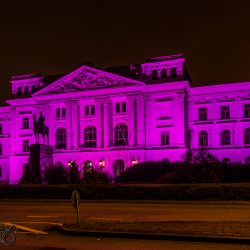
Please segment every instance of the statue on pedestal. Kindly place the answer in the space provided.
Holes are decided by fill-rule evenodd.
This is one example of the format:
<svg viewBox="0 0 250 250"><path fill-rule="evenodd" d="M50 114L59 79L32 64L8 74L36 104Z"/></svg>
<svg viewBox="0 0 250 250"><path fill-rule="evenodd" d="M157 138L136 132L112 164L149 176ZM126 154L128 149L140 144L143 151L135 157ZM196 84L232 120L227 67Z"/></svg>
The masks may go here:
<svg viewBox="0 0 250 250"><path fill-rule="evenodd" d="M36 141L36 143L39 143L39 134L42 134L44 142L45 145L45 136L47 137L47 141L48 143L49 130L48 126L45 125L44 122L45 124L45 119L42 113L42 111L40 111L40 115L38 119L38 121L37 122L36 114L33 114L33 130L35 135Z"/></svg>

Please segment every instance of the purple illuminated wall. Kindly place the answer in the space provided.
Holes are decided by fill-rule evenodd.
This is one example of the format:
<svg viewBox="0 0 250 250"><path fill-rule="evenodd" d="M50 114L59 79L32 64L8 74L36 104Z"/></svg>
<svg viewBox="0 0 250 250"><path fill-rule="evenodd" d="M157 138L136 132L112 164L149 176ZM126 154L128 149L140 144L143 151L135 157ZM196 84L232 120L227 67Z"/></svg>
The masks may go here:
<svg viewBox="0 0 250 250"><path fill-rule="evenodd" d="M53 163L61 162L66 166L70 160L76 161L80 169L84 166L101 166L104 170L112 175L117 174L121 169L143 161L167 159L171 161L179 161L188 148L194 149L205 146L220 159L228 158L232 161L240 161L245 162L250 155L250 132L246 129L250 128L250 108L248 109L250 102L250 83L238 83L191 88L189 79L184 70L185 61L180 54L166 57L149 58L143 64L102 70L84 65L61 78L44 77L38 74L34 75L15 76L11 80L13 97L6 101L10 106L0 108L0 116L2 127L2 134L0 139L2 147L2 155L0 159L0 165L2 169L2 180L17 183L22 174L24 164L28 161L29 152L24 152L24 144L28 142L30 146L34 142L32 114L39 116L41 110L44 115L46 124L49 128L48 144L53 147ZM222 135L222 131L229 131L229 134ZM48 163L42 162L44 168Z"/></svg>

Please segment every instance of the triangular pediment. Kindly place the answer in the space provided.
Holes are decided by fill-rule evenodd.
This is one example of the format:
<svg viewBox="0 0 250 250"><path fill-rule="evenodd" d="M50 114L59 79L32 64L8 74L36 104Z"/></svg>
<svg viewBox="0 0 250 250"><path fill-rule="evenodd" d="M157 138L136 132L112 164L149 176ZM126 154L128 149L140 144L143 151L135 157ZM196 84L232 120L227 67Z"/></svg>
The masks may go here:
<svg viewBox="0 0 250 250"><path fill-rule="evenodd" d="M34 94L34 96L45 95L65 93L72 92L76 92L93 89L108 88L114 87L129 86L141 86L145 84L139 81L110 73L105 71L90 67L86 66L82 66L76 70L42 89Z"/></svg>

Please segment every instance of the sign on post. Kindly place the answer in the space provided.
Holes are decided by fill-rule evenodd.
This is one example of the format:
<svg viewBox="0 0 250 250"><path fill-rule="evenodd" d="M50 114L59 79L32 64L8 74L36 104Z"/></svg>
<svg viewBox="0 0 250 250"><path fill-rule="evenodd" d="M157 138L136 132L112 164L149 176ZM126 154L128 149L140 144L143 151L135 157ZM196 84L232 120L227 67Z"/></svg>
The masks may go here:
<svg viewBox="0 0 250 250"><path fill-rule="evenodd" d="M80 220L79 209L80 199L80 195L78 191L76 190L75 189L72 193L71 197L72 207L76 209L77 213L77 224L80 225Z"/></svg>

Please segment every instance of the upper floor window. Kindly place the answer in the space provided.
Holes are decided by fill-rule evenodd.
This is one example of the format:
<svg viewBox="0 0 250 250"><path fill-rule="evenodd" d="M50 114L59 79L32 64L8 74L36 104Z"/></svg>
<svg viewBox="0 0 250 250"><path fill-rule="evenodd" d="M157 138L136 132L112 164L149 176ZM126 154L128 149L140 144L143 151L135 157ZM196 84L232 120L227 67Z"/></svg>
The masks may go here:
<svg viewBox="0 0 250 250"><path fill-rule="evenodd" d="M85 114L86 116L91 115L95 115L95 105L86 105L85 108Z"/></svg>
<svg viewBox="0 0 250 250"><path fill-rule="evenodd" d="M202 121L207 120L207 108L199 108L199 120Z"/></svg>
<svg viewBox="0 0 250 250"><path fill-rule="evenodd" d="M163 68L161 71L161 78L163 79L167 78L167 72L166 68Z"/></svg>
<svg viewBox="0 0 250 250"><path fill-rule="evenodd" d="M116 103L115 108L116 113L125 112L126 112L126 102L121 102L123 103Z"/></svg>
<svg viewBox="0 0 250 250"><path fill-rule="evenodd" d="M176 77L177 75L176 68L171 68L170 71L170 76L172 77Z"/></svg>
<svg viewBox="0 0 250 250"><path fill-rule="evenodd" d="M29 140L24 140L23 143L23 152L28 152L29 150Z"/></svg>
<svg viewBox="0 0 250 250"><path fill-rule="evenodd" d="M122 123L118 124L115 128L115 145L118 146L128 146L128 128L126 124Z"/></svg>
<svg viewBox="0 0 250 250"><path fill-rule="evenodd" d="M208 133L205 131L201 131L199 135L199 146L203 147L204 146L208 146Z"/></svg>
<svg viewBox="0 0 250 250"><path fill-rule="evenodd" d="M169 145L169 132L162 132L161 135L161 145Z"/></svg>
<svg viewBox="0 0 250 250"><path fill-rule="evenodd" d="M230 107L228 106L222 106L221 109L221 119L230 119Z"/></svg>
<svg viewBox="0 0 250 250"><path fill-rule="evenodd" d="M3 126L4 125L0 124L0 135L3 135Z"/></svg>
<svg viewBox="0 0 250 250"><path fill-rule="evenodd" d="M231 138L230 131L228 130L223 130L221 133L221 145L230 145L231 143Z"/></svg>
<svg viewBox="0 0 250 250"><path fill-rule="evenodd" d="M64 108L57 108L56 111L56 117L58 118L67 116L66 115L66 109Z"/></svg>
<svg viewBox="0 0 250 250"><path fill-rule="evenodd" d="M17 90L17 95L21 95L22 93L22 88L19 86Z"/></svg>
<svg viewBox="0 0 250 250"><path fill-rule="evenodd" d="M62 117L65 117L66 115L66 109L64 108L62 108Z"/></svg>
<svg viewBox="0 0 250 250"><path fill-rule="evenodd" d="M245 104L244 107L244 117L247 117L245 118L250 117L250 104Z"/></svg>
<svg viewBox="0 0 250 250"><path fill-rule="evenodd" d="M96 128L93 126L87 126L84 131L84 146L87 147L96 147Z"/></svg>
<svg viewBox="0 0 250 250"><path fill-rule="evenodd" d="M26 117L22 119L22 128L24 129L28 129L29 127L29 119L30 118Z"/></svg>
<svg viewBox="0 0 250 250"><path fill-rule="evenodd" d="M157 80L158 78L158 71L156 69L152 71L152 80Z"/></svg>
<svg viewBox="0 0 250 250"><path fill-rule="evenodd" d="M56 111L56 117L59 118L60 116L60 108L57 108Z"/></svg>
<svg viewBox="0 0 250 250"><path fill-rule="evenodd" d="M59 149L66 149L66 129L64 128L58 128L56 132L56 147Z"/></svg>
<svg viewBox="0 0 250 250"><path fill-rule="evenodd" d="M27 95L29 94L29 87L27 86L25 86L24 90L24 94Z"/></svg>
<svg viewBox="0 0 250 250"><path fill-rule="evenodd" d="M250 144L250 128L246 128L248 129L245 129L244 134L244 143L246 144Z"/></svg>

